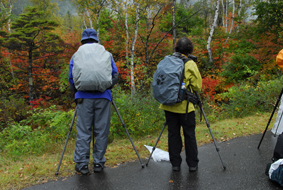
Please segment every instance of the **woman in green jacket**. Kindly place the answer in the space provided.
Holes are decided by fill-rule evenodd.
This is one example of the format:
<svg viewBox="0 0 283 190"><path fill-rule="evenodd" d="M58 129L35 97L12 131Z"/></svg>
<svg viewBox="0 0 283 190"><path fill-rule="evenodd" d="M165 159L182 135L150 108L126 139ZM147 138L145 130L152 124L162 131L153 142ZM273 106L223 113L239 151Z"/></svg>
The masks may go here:
<svg viewBox="0 0 283 190"><path fill-rule="evenodd" d="M172 167L173 171L179 171L182 160L180 155L182 148L182 141L180 132L180 128L182 125L185 141L186 161L190 172L194 172L197 171L199 159L198 158L197 141L196 143L195 130L196 125L195 118L195 110L194 106L190 101L188 109L187 120L186 117L186 113L187 99L171 106L161 104L160 108L165 111L166 122L168 126L168 144L170 160ZM192 60L185 62L184 81L186 87L190 84L193 91L200 91L202 86L202 79L196 63ZM182 38L178 40L175 48L175 52L178 52L187 57L193 52L193 45L191 41L187 38Z"/></svg>

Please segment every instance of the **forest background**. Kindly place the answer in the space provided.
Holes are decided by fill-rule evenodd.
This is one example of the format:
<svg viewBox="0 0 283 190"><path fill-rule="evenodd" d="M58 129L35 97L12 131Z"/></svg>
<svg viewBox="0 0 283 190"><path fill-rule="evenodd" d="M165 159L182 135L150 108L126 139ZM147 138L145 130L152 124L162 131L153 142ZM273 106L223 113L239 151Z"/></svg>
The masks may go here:
<svg viewBox="0 0 283 190"><path fill-rule="evenodd" d="M198 59L197 64L203 79L203 86L200 95L207 116L210 122L214 122L229 118L239 118L272 111L282 87L282 71L276 64L276 56L282 48L283 22L283 2L278 0L201 0L197 1L183 0L178 1L154 0L129 1L109 0L0 0L0 43L1 49L0 56L0 154L7 159L17 160L21 156L33 154L40 155L47 151L52 151L52 147L63 144L72 118L75 106L73 95L68 88L68 68L70 59L79 47L82 31L86 28L93 28L97 30L100 43L112 54L120 74L118 83L112 91L114 101L131 135L135 137L144 137L159 131L164 121L164 113L158 109L159 104L153 97L151 93L152 77L158 63L164 56L173 54L175 41L181 37L188 37L194 44L194 54ZM112 110L110 140L126 137L126 133L113 107ZM76 130L72 129L71 138L75 139ZM222 134L218 138L224 140L227 136Z"/></svg>

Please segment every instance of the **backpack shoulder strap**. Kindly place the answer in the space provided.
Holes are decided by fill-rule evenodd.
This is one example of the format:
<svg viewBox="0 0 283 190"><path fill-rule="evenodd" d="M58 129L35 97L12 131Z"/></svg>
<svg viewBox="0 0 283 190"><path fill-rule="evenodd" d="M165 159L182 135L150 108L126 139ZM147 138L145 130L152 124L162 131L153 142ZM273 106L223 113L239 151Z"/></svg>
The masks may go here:
<svg viewBox="0 0 283 190"><path fill-rule="evenodd" d="M184 64L185 65L185 63L190 60L192 60L192 59L185 56L178 52L174 52L173 55L174 56L182 60ZM182 72L180 85L180 87L184 79L184 75L185 71L184 73L185 67L185 66L184 67L184 68Z"/></svg>

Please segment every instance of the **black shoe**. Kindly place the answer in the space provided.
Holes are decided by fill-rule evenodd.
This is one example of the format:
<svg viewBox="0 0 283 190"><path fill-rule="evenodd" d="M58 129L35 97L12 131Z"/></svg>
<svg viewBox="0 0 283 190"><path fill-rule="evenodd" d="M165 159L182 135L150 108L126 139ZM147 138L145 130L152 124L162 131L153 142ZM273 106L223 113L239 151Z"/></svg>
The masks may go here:
<svg viewBox="0 0 283 190"><path fill-rule="evenodd" d="M196 172L198 170L198 166L194 166L196 167L189 167L189 172Z"/></svg>
<svg viewBox="0 0 283 190"><path fill-rule="evenodd" d="M102 171L103 169L103 167L99 164L94 164L94 172L97 172L98 173Z"/></svg>
<svg viewBox="0 0 283 190"><path fill-rule="evenodd" d="M79 173L85 175L89 173L88 165L84 165L81 169L78 168L78 164L75 165L75 170Z"/></svg>
<svg viewBox="0 0 283 190"><path fill-rule="evenodd" d="M172 166L173 171L180 171L180 166Z"/></svg>
<svg viewBox="0 0 283 190"><path fill-rule="evenodd" d="M265 174L265 175L269 176L269 170L271 166L271 163L269 163L266 165Z"/></svg>

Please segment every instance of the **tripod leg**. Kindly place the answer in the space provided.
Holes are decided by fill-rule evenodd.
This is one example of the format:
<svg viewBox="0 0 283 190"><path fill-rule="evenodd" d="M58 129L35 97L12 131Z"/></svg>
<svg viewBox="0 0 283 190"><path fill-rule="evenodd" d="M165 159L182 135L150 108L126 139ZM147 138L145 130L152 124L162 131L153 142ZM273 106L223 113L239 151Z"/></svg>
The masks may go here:
<svg viewBox="0 0 283 190"><path fill-rule="evenodd" d="M268 122L264 132L257 148L259 149L263 139L270 123L277 107L280 101L281 97L283 93L283 87L281 91L281 92L278 98L275 106L272 113L270 118Z"/></svg>
<svg viewBox="0 0 283 190"><path fill-rule="evenodd" d="M216 148L216 150L218 154L222 164L224 170L226 170L226 166L225 166L221 157L220 152L219 154L220 149L217 147L216 142L211 130L210 125L207 119L204 111L202 106L202 102L201 102L199 97L196 91L195 93L199 101L199 104L198 104L203 116L204 116L205 121L208 128L211 136L213 140L214 144Z"/></svg>
<svg viewBox="0 0 283 190"><path fill-rule="evenodd" d="M56 171L55 175L58 175L60 166L62 161L65 150L67 145L70 134L71 133L75 118L77 112L77 108L76 106L75 110L71 124L69 130L65 144L63 151L61 156L60 161L58 165L57 171Z"/></svg>
<svg viewBox="0 0 283 190"><path fill-rule="evenodd" d="M124 122L123 121L121 116L113 100L113 97L112 99L112 103L117 113L119 118L120 118L120 122L121 121L124 128L128 136L133 147L135 151L142 166L142 168L144 168L144 164L143 164L139 155L133 142L127 129Z"/></svg>
<svg viewBox="0 0 283 190"><path fill-rule="evenodd" d="M215 140L215 139L212 133L210 126L210 124L209 124L205 114L203 108L201 104L201 103L200 101L199 106L201 110L203 115L206 122L206 124L209 130L211 136L213 140L214 144L216 148L216 150L218 154L222 164L224 170L226 170L226 166L224 165L223 161L219 152L220 150L217 146Z"/></svg>
<svg viewBox="0 0 283 190"><path fill-rule="evenodd" d="M159 140L165 128L166 124L166 122L165 122L160 134L159 135L159 136L152 150L150 155L146 164L147 167L148 165L148 164L156 147Z"/></svg>

